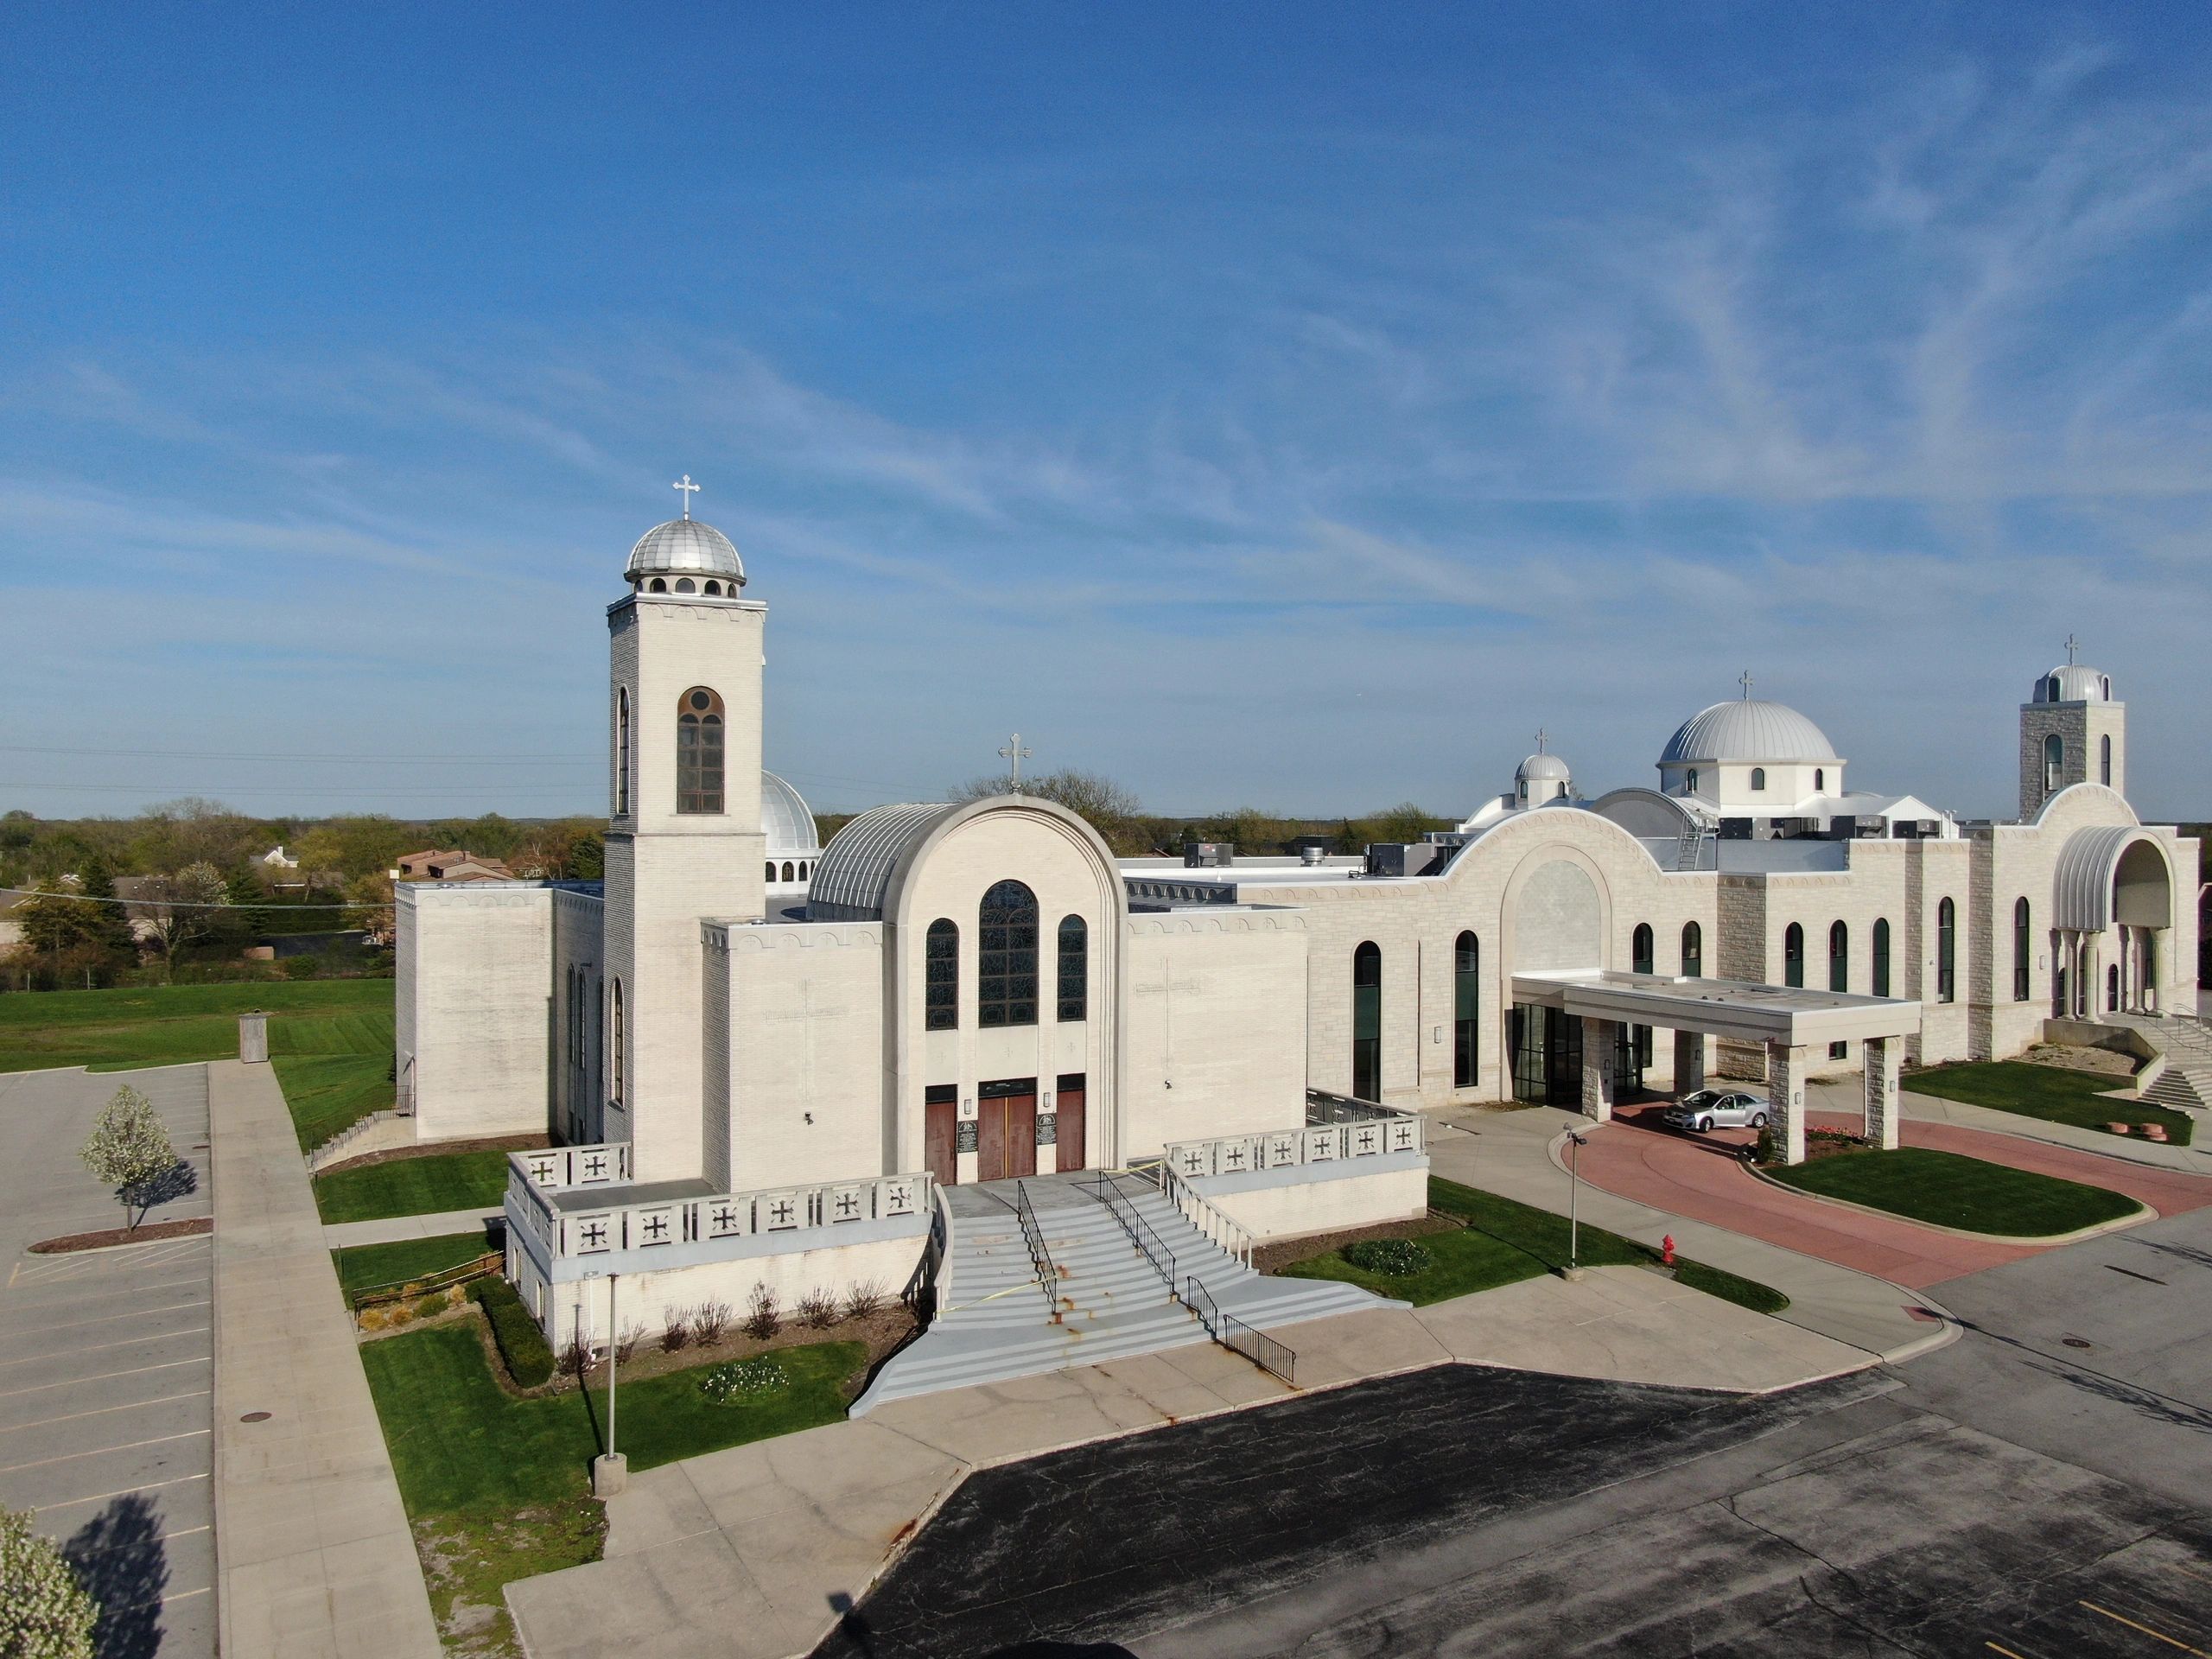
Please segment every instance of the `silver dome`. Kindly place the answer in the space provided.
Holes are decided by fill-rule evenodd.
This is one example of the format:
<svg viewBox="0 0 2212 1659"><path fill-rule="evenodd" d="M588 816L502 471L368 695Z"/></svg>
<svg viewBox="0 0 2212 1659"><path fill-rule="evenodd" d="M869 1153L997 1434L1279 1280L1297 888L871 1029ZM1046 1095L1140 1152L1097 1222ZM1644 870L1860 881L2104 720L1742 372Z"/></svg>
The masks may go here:
<svg viewBox="0 0 2212 1659"><path fill-rule="evenodd" d="M809 894L810 916L817 920L881 918L892 875L902 856L947 817L959 810L958 804L899 804L876 808L853 819L836 836L815 868Z"/></svg>
<svg viewBox="0 0 2212 1659"><path fill-rule="evenodd" d="M1789 706L1770 701L1745 699L1719 702L1700 712L1675 731L1657 764L1723 762L1839 762L1840 759L1824 734L1808 718Z"/></svg>
<svg viewBox="0 0 2212 1659"><path fill-rule="evenodd" d="M2101 671L2086 664L2069 664L2055 666L2036 682L2031 701L2041 702L2101 702L2112 700L2111 680Z"/></svg>
<svg viewBox="0 0 2212 1659"><path fill-rule="evenodd" d="M1523 781L1553 780L1571 781L1571 772L1567 762L1560 756L1545 751L1527 756L1516 770L1516 779Z"/></svg>
<svg viewBox="0 0 2212 1659"><path fill-rule="evenodd" d="M747 579L739 553L728 537L714 527L695 519L681 518L659 524L638 539L629 556L625 575L631 580L658 575L684 575L727 578L742 587Z"/></svg>
<svg viewBox="0 0 2212 1659"><path fill-rule="evenodd" d="M819 851L818 834L813 815L802 797L790 783L766 769L761 773L761 817L766 842L766 856L774 859L813 858Z"/></svg>

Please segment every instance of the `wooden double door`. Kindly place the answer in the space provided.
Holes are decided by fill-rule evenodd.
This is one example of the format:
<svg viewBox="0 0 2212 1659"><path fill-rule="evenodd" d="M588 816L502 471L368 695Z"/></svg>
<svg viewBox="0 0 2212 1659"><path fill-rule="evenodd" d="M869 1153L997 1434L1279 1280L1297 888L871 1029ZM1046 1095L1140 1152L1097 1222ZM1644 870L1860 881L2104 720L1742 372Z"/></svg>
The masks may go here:
<svg viewBox="0 0 2212 1659"><path fill-rule="evenodd" d="M977 1157L976 1179L985 1181L1036 1174L1038 1164L1038 1079L1027 1078L982 1084L979 1091L978 1113L970 1138L959 1119L956 1092L950 1085L930 1088L925 1102L925 1160L927 1166L939 1184L957 1185L959 1153L971 1144ZM1084 1077L1078 1073L1059 1077L1057 1099L1056 1168L1062 1172L1084 1168L1085 1160L1086 1119Z"/></svg>
<svg viewBox="0 0 2212 1659"><path fill-rule="evenodd" d="M978 1179L983 1182L1037 1173L1037 1089L1034 1078L1015 1083L985 1083L979 1092L977 1135Z"/></svg>

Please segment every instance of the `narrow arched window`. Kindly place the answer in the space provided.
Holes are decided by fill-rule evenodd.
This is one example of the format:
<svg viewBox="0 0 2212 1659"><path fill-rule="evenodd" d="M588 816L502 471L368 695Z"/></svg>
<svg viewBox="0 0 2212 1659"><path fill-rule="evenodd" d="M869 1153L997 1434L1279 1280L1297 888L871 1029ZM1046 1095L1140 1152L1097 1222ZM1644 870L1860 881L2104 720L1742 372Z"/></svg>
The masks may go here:
<svg viewBox="0 0 2212 1659"><path fill-rule="evenodd" d="M1802 926L1793 923L1786 930L1784 942L1784 965L1785 984L1792 988L1802 988L1804 982L1804 938Z"/></svg>
<svg viewBox="0 0 2212 1659"><path fill-rule="evenodd" d="M1751 769L1750 788L1755 791L1763 791L1765 787L1765 770L1762 767L1755 767Z"/></svg>
<svg viewBox="0 0 2212 1659"><path fill-rule="evenodd" d="M2055 703L2062 700L2062 689L2060 678L2056 674L2048 677L2046 683L2046 701Z"/></svg>
<svg viewBox="0 0 2212 1659"><path fill-rule="evenodd" d="M1848 990L1849 944L1847 925L1839 919L1832 925L1828 939L1828 983L1831 992L1845 992Z"/></svg>
<svg viewBox="0 0 2212 1659"><path fill-rule="evenodd" d="M979 913L978 1024L984 1027L1030 1026L1038 1021L1038 952L1039 909L1033 893L1023 882L1009 880L995 883L984 894Z"/></svg>
<svg viewBox="0 0 2212 1659"><path fill-rule="evenodd" d="M1871 989L1874 995L1886 997L1891 994L1891 927L1886 918L1878 918L1873 925Z"/></svg>
<svg viewBox="0 0 2212 1659"><path fill-rule="evenodd" d="M1363 1100L1380 1100L1380 1067L1382 959L1378 945L1364 941L1355 949L1352 960L1353 1005L1352 1095Z"/></svg>
<svg viewBox="0 0 2212 1659"><path fill-rule="evenodd" d="M1681 972L1686 977L1702 977L1702 943L1700 925L1693 920L1682 927L1681 940Z"/></svg>
<svg viewBox="0 0 2212 1659"><path fill-rule="evenodd" d="M777 880L777 865L772 861L766 864L766 880L772 884Z"/></svg>
<svg viewBox="0 0 2212 1659"><path fill-rule="evenodd" d="M695 584L690 578L684 577L677 580L675 585L675 593L689 594L696 591Z"/></svg>
<svg viewBox="0 0 2212 1659"><path fill-rule="evenodd" d="M1632 972L1649 976L1656 972L1655 940L1653 929L1648 925L1640 924L1633 930L1631 943Z"/></svg>
<svg viewBox="0 0 2212 1659"><path fill-rule="evenodd" d="M1070 913L1058 925L1057 938L1056 1018L1064 1022L1081 1021L1087 1018L1087 926L1082 917Z"/></svg>
<svg viewBox="0 0 2212 1659"><path fill-rule="evenodd" d="M2104 700L2110 701L2112 696L2110 677L2103 677L2101 683L2101 696Z"/></svg>
<svg viewBox="0 0 2212 1659"><path fill-rule="evenodd" d="M1463 931L1456 939L1453 956L1454 1087L1472 1087L1478 1080L1479 1052L1479 944L1474 932Z"/></svg>
<svg viewBox="0 0 2212 1659"><path fill-rule="evenodd" d="M720 596L721 591L721 585L718 581L709 579L704 583L703 593L709 596Z"/></svg>
<svg viewBox="0 0 2212 1659"><path fill-rule="evenodd" d="M2120 969L2116 964L2107 967L2107 1004L2108 1012L2118 1012L2120 1007Z"/></svg>
<svg viewBox="0 0 2212 1659"><path fill-rule="evenodd" d="M1940 901L1937 914L1937 1000L1947 1004L1955 1000L1955 907L1953 900L1945 897Z"/></svg>
<svg viewBox="0 0 2212 1659"><path fill-rule="evenodd" d="M1686 774L1686 792L1694 794L1698 791L1700 782L1700 773L1698 768L1688 768Z"/></svg>
<svg viewBox="0 0 2212 1659"><path fill-rule="evenodd" d="M609 1022L611 1035L609 1082L609 1101L617 1109L622 1109L626 1097L626 1039L622 982L617 978L611 983Z"/></svg>
<svg viewBox="0 0 2212 1659"><path fill-rule="evenodd" d="M2109 788L2113 780L2113 750L2112 739L2108 734L2100 738L2100 782Z"/></svg>
<svg viewBox="0 0 2212 1659"><path fill-rule="evenodd" d="M693 687L680 697L677 723L677 812L684 814L718 814L723 811L725 729L723 703L718 694L704 687Z"/></svg>
<svg viewBox="0 0 2212 1659"><path fill-rule="evenodd" d="M1825 791L1825 773L1823 768L1816 768L1814 776L1815 791L1817 793Z"/></svg>
<svg viewBox="0 0 2212 1659"><path fill-rule="evenodd" d="M626 816L629 811L631 739L631 720L627 688L618 688L616 718L616 738L614 762L614 812L617 817Z"/></svg>
<svg viewBox="0 0 2212 1659"><path fill-rule="evenodd" d="M2044 743L2044 758L2046 792L2060 789L2063 769L2063 744L2062 737L2053 733L2046 737Z"/></svg>
<svg viewBox="0 0 2212 1659"><path fill-rule="evenodd" d="M664 579L657 576L652 579L649 584L649 591L655 593L665 593L667 589Z"/></svg>
<svg viewBox="0 0 2212 1659"><path fill-rule="evenodd" d="M957 925L946 918L931 922L925 934L925 1029L955 1029L958 1022L958 932Z"/></svg>
<svg viewBox="0 0 2212 1659"><path fill-rule="evenodd" d="M791 882L796 879L794 863L787 861L782 865L782 880L785 882Z"/></svg>
<svg viewBox="0 0 2212 1659"><path fill-rule="evenodd" d="M2013 996L2015 1001L2025 1001L2031 995L2031 906L2028 899L2024 896L2017 899L2014 909L2013 944Z"/></svg>

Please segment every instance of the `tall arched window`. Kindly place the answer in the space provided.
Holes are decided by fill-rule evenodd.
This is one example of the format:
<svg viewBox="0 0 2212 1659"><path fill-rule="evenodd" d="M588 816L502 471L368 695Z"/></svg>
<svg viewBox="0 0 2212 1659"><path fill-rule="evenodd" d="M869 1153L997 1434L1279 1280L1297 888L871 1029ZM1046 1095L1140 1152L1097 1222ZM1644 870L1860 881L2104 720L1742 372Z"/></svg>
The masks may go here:
<svg viewBox="0 0 2212 1659"><path fill-rule="evenodd" d="M1060 1021L1080 1021L1087 1019L1087 925L1080 916L1071 914L1064 918L1058 928L1056 995L1057 1017Z"/></svg>
<svg viewBox="0 0 2212 1659"><path fill-rule="evenodd" d="M1891 927L1886 918L1878 918L1873 925L1871 988L1873 995L1885 997L1891 995Z"/></svg>
<svg viewBox="0 0 2212 1659"><path fill-rule="evenodd" d="M1633 931L1631 944L1632 971L1649 976L1656 971L1654 930L1648 925L1640 923Z"/></svg>
<svg viewBox="0 0 2212 1659"><path fill-rule="evenodd" d="M772 861L768 861L766 865L766 879L768 883L772 884L777 880L777 864Z"/></svg>
<svg viewBox="0 0 2212 1659"><path fill-rule="evenodd" d="M1793 988L1802 988L1804 982L1804 938L1802 926L1793 923L1786 929L1784 941L1784 966L1785 985Z"/></svg>
<svg viewBox="0 0 2212 1659"><path fill-rule="evenodd" d="M1682 926L1681 944L1682 976L1694 977L1702 977L1702 948L1701 926L1693 920Z"/></svg>
<svg viewBox="0 0 2212 1659"><path fill-rule="evenodd" d="M1454 1032L1453 1079L1456 1089L1473 1086L1478 1079L1479 1052L1479 944L1474 932L1463 931L1456 939L1453 956L1453 992Z"/></svg>
<svg viewBox="0 0 2212 1659"><path fill-rule="evenodd" d="M1038 1022L1038 953L1039 908L1033 893L1023 882L1009 880L995 883L983 896L979 913L978 1023L984 1027L1029 1026Z"/></svg>
<svg viewBox="0 0 2212 1659"><path fill-rule="evenodd" d="M2059 677L2054 675L2048 677L2046 683L2046 701L2055 703L2062 700L2062 687Z"/></svg>
<svg viewBox="0 0 2212 1659"><path fill-rule="evenodd" d="M626 816L630 810L629 799L631 765L631 725L629 699L626 686L618 688L614 778L614 812L617 817Z"/></svg>
<svg viewBox="0 0 2212 1659"><path fill-rule="evenodd" d="M1815 792L1823 792L1825 789L1825 772L1823 768L1816 768L1814 776Z"/></svg>
<svg viewBox="0 0 2212 1659"><path fill-rule="evenodd" d="M1762 767L1755 767L1751 769L1750 786L1753 791L1762 791L1765 789L1766 778L1765 770Z"/></svg>
<svg viewBox="0 0 2212 1659"><path fill-rule="evenodd" d="M2116 963L2107 968L2107 1007L2108 1012L2118 1012L2120 1006L2120 970Z"/></svg>
<svg viewBox="0 0 2212 1659"><path fill-rule="evenodd" d="M787 883L796 880L795 865L787 860L782 866L782 880Z"/></svg>
<svg viewBox="0 0 2212 1659"><path fill-rule="evenodd" d="M2100 738L2100 782L2108 788L2112 784L2112 767L2113 752L2112 739L2108 734Z"/></svg>
<svg viewBox="0 0 2212 1659"><path fill-rule="evenodd" d="M1366 941L1357 946L1353 957L1353 1014L1352 1094L1363 1100L1380 1099L1380 1061L1382 960L1378 945Z"/></svg>
<svg viewBox="0 0 2212 1659"><path fill-rule="evenodd" d="M1694 767L1688 769L1686 775L1686 792L1694 794L1699 790L1700 776L1699 770Z"/></svg>
<svg viewBox="0 0 2212 1659"><path fill-rule="evenodd" d="M946 918L931 922L925 933L925 1029L955 1029L957 1025L958 990L958 931L956 924Z"/></svg>
<svg viewBox="0 0 2212 1659"><path fill-rule="evenodd" d="M680 697L677 726L677 812L686 814L718 814L723 811L725 727L722 699L709 689L695 686Z"/></svg>
<svg viewBox="0 0 2212 1659"><path fill-rule="evenodd" d="M2063 742L2060 734L2053 734L2046 737L2044 743L2044 757L2046 791L2055 791L2061 786L2063 767Z"/></svg>
<svg viewBox="0 0 2212 1659"><path fill-rule="evenodd" d="M1953 900L1946 897L1940 901L1937 914L1937 1001L1947 1003L1955 1001L1955 907Z"/></svg>
<svg viewBox="0 0 2212 1659"><path fill-rule="evenodd" d="M1848 988L1849 944L1847 925L1839 919L1832 925L1828 938L1828 988L1834 992L1847 992Z"/></svg>
<svg viewBox="0 0 2212 1659"><path fill-rule="evenodd" d="M2013 996L2015 1001L2027 1001L2031 993L2031 909L2029 901L2024 895L2015 901L2013 923Z"/></svg>
<svg viewBox="0 0 2212 1659"><path fill-rule="evenodd" d="M621 981L616 979L610 985L610 1033L609 1102L619 1110L626 1103L626 1031Z"/></svg>

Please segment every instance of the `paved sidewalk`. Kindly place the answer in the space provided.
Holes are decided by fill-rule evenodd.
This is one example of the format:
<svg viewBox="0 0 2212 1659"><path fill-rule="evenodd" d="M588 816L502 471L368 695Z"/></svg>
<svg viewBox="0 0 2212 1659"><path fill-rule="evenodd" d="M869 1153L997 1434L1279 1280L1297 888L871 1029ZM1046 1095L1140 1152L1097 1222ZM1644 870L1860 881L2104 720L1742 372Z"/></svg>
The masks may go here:
<svg viewBox="0 0 2212 1659"><path fill-rule="evenodd" d="M1901 1091L1904 1119L1952 1124L1958 1127L2043 1142L2113 1159L2201 1176L2212 1175L2212 1150L2196 1145L2183 1147L2106 1133L1909 1091ZM1825 1101L1812 1103L1815 1110L1833 1109L1864 1116L1854 1100L1831 1106ZM2192 1127L2201 1134L2212 1128L2200 1123Z"/></svg>
<svg viewBox="0 0 2212 1659"><path fill-rule="evenodd" d="M411 1535L285 1103L271 1068L226 1060L207 1066L215 1193L215 1487L220 1650L226 1659L344 1655L348 1659L435 1659L441 1650Z"/></svg>
<svg viewBox="0 0 2212 1659"><path fill-rule="evenodd" d="M323 1225L322 1231L326 1249L340 1249L464 1233L481 1233L491 1222L504 1220L504 1211L467 1210Z"/></svg>
<svg viewBox="0 0 2212 1659"><path fill-rule="evenodd" d="M607 1508L610 1529L604 1560L508 1585L506 1597L531 1659L588 1659L618 1650L627 1659L691 1659L702 1653L771 1659L809 1652L833 1624L842 1599L855 1602L969 1472L1054 1451L1292 1397L1293 1390L1234 1355L1210 1344L893 1402L864 1417L641 1471ZM1695 1293L1643 1268L1602 1268L1573 1285L1549 1275L1413 1311L1379 1309L1276 1327L1294 1348L1303 1391L1460 1362L1573 1376L1741 1391L1766 1391L1870 1365L1866 1352Z"/></svg>
<svg viewBox="0 0 2212 1659"><path fill-rule="evenodd" d="M1791 1298L1791 1306L1777 1318L1894 1363L1955 1339L1957 1332L1949 1323L1916 1316L1909 1308L1942 1309L1923 1294L1804 1252L1595 1189L1585 1181L1579 1198L1581 1219L1656 1249L1671 1234L1680 1254L1778 1289ZM1592 1128L1586 1119L1555 1108L1535 1107L1516 1111L1440 1113L1432 1117L1429 1149L1433 1173L1561 1215L1568 1210L1568 1177L1551 1158L1550 1143L1567 1128Z"/></svg>

